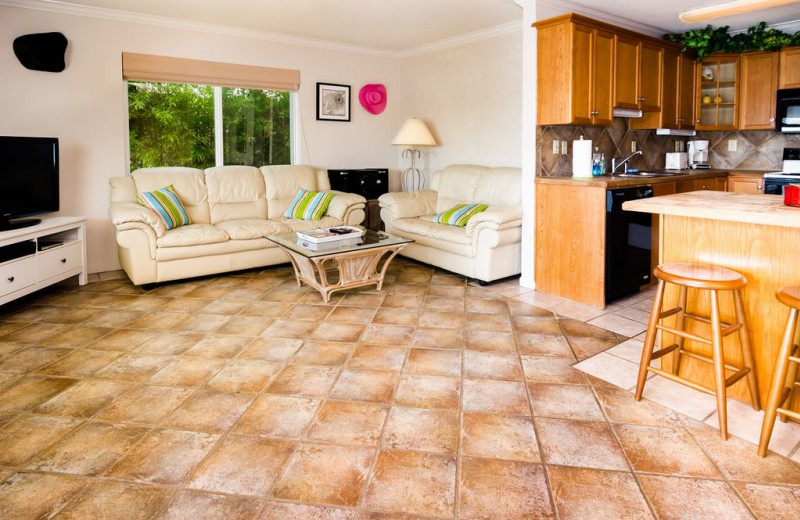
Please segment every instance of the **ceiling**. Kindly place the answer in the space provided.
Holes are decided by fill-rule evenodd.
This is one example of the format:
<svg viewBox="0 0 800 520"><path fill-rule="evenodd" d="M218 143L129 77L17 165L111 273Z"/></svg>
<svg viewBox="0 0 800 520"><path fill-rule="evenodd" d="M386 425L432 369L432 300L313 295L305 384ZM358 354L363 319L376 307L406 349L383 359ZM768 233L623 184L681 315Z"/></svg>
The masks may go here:
<svg viewBox="0 0 800 520"><path fill-rule="evenodd" d="M16 1L0 0L0 4L36 6L43 9L68 10L93 16L116 18L126 14L155 16L286 36L368 48L388 52L401 52L462 35L520 21L522 17L522 5L531 0L162 0L36 0ZM711 24L715 26L730 25L730 31L743 30L763 20L789 33L800 29L800 2L749 14L688 25L678 20L678 14L685 9L716 4L725 0L537 0L537 4L556 11L576 11L614 23L645 28L651 33L681 32Z"/></svg>

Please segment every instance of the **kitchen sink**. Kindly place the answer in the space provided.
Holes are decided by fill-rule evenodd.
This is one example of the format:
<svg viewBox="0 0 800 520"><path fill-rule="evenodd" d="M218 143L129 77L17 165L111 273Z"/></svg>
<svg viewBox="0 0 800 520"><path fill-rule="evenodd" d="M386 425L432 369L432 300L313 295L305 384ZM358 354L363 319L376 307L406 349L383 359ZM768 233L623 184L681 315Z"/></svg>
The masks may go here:
<svg viewBox="0 0 800 520"><path fill-rule="evenodd" d="M681 175L681 172L652 172L641 171L637 172L629 172L612 175L616 177L631 178L654 177L666 177L670 176Z"/></svg>

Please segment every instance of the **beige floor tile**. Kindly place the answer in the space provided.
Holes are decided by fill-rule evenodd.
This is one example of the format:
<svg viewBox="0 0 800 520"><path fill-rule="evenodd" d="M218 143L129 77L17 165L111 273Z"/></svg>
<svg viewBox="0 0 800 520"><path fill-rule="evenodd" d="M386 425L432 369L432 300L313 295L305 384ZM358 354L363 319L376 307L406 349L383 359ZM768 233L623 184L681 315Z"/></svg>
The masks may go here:
<svg viewBox="0 0 800 520"><path fill-rule="evenodd" d="M98 475L104 472L138 442L147 431L144 427L122 426L99 423L87 422L71 432L49 450L36 457L30 465L31 468L49 472L67 473L81 475Z"/></svg>
<svg viewBox="0 0 800 520"><path fill-rule="evenodd" d="M136 382L143 381L163 369L181 360L176 356L141 353L136 352L124 354L95 373L94 377L102 379L106 379L129 382Z"/></svg>
<svg viewBox="0 0 800 520"><path fill-rule="evenodd" d="M35 376L29 376L18 379L4 388L0 393L0 412L17 412L32 409L76 383L77 379L58 378Z"/></svg>
<svg viewBox="0 0 800 520"><path fill-rule="evenodd" d="M349 342L354 342L359 340L366 329L365 325L346 323L324 322L315 330L311 337L314 339L324 341Z"/></svg>
<svg viewBox="0 0 800 520"><path fill-rule="evenodd" d="M225 360L188 357L181 357L168 365L149 378L148 383L152 384L170 386L193 387L197 387L201 386L205 383L226 364Z"/></svg>
<svg viewBox="0 0 800 520"><path fill-rule="evenodd" d="M379 307L372 320L372 324L393 325L415 327L417 326L419 317L419 311L415 309L380 308Z"/></svg>
<svg viewBox="0 0 800 520"><path fill-rule="evenodd" d="M386 403L390 402L399 376L397 372L355 370L343 370L330 395L336 399L367 401Z"/></svg>
<svg viewBox="0 0 800 520"><path fill-rule="evenodd" d="M122 395L114 402L99 413L96 418L100 420L117 422L155 425L159 423L189 397L193 393L191 389L141 385L134 388Z"/></svg>
<svg viewBox="0 0 800 520"><path fill-rule="evenodd" d="M126 325L128 328L135 329L155 331L162 331L177 330L177 327L184 321L190 318L188 314L154 312L146 314Z"/></svg>
<svg viewBox="0 0 800 520"><path fill-rule="evenodd" d="M527 417L490 414L464 413L462 431L462 454L467 456L502 459L532 462L540 462L541 460L532 421Z"/></svg>
<svg viewBox="0 0 800 520"><path fill-rule="evenodd" d="M526 462L493 460L464 457L461 461L459 518L469 519L488 518L500 518L510 520L536 518L555 518L552 511L543 466Z"/></svg>
<svg viewBox="0 0 800 520"><path fill-rule="evenodd" d="M231 435L222 440L200 466L188 483L186 487L201 490L239 495L264 496L268 493L279 476L295 447L294 443L282 440L246 437Z"/></svg>
<svg viewBox="0 0 800 520"><path fill-rule="evenodd" d="M0 484L0 518L10 519L51 518L81 490L86 484L85 480L66 476L30 473L17 473Z"/></svg>
<svg viewBox="0 0 800 520"><path fill-rule="evenodd" d="M301 436L314 417L320 405L321 401L313 399L267 394L259 396L234 426L233 431L239 434L297 439Z"/></svg>
<svg viewBox="0 0 800 520"><path fill-rule="evenodd" d="M591 389L585 385L569 385L542 383L529 383L528 387L534 416L539 417L592 420L603 421L604 417Z"/></svg>
<svg viewBox="0 0 800 520"><path fill-rule="evenodd" d="M79 424L78 420L64 418L29 416L20 416L6 427L0 430L0 465L21 467L36 455L49 448Z"/></svg>
<svg viewBox="0 0 800 520"><path fill-rule="evenodd" d="M587 323L615 332L624 336L632 337L645 331L647 327L646 323L622 316L615 313L613 314L605 314L589 321Z"/></svg>
<svg viewBox="0 0 800 520"><path fill-rule="evenodd" d="M403 407L393 407L391 411L384 431L382 445L382 449L421 451L445 454L455 455L458 443L459 419L458 412L453 410L441 410Z"/></svg>
<svg viewBox="0 0 800 520"><path fill-rule="evenodd" d="M721 481L659 476L649 476L641 475L639 480L645 493L659 518L664 520L694 518L752 519L752 517L742 502L731 488L725 482Z"/></svg>
<svg viewBox="0 0 800 520"><path fill-rule="evenodd" d="M302 340L296 339L274 338L268 338L266 339L255 339L249 345L238 357L240 359L261 360L268 361L286 361L292 357L302 345Z"/></svg>
<svg viewBox="0 0 800 520"><path fill-rule="evenodd" d="M716 411L716 401L713 396L705 394L664 378L656 376L646 380L643 397L697 420L704 420Z"/></svg>
<svg viewBox="0 0 800 520"><path fill-rule="evenodd" d="M507 301L497 300L466 299L466 310L470 313L504 314L505 315L509 314L509 309Z"/></svg>
<svg viewBox="0 0 800 520"><path fill-rule="evenodd" d="M285 470L273 490L272 496L278 498L327 505L356 506L360 498L374 454L374 448L336 446L316 444L303 444L297 448L286 466Z"/></svg>
<svg viewBox="0 0 800 520"><path fill-rule="evenodd" d="M341 445L360 446L377 446L388 411L387 406L381 404L364 402L334 401L330 400L322 405L313 423L307 432L305 438L312 441L327 442Z"/></svg>
<svg viewBox="0 0 800 520"><path fill-rule="evenodd" d="M455 329L443 329L423 328L421 327L416 329L411 346L415 348L450 349L451 350L461 350L464 345L464 334L463 330Z"/></svg>
<svg viewBox="0 0 800 520"><path fill-rule="evenodd" d="M355 520L356 511L352 510L321 506L308 505L274 501L268 501L259 515L256 520L274 520L297 519L330 520Z"/></svg>
<svg viewBox="0 0 800 520"><path fill-rule="evenodd" d="M553 316L539 316L515 315L512 320L515 331L519 333L547 335L561 335L562 333L558 320Z"/></svg>
<svg viewBox="0 0 800 520"><path fill-rule="evenodd" d="M420 315L419 319L418 326L428 328L462 329L465 324L465 317L463 312L449 311L423 310Z"/></svg>
<svg viewBox="0 0 800 520"><path fill-rule="evenodd" d="M298 320L305 321L322 322L331 313L332 309L325 305L296 304L282 317L287 320Z"/></svg>
<svg viewBox="0 0 800 520"><path fill-rule="evenodd" d="M450 350L430 349L414 348L409 351L408 359L404 368L404 372L415 374L428 375L438 375L460 377L462 370L462 353L457 351Z"/></svg>
<svg viewBox="0 0 800 520"><path fill-rule="evenodd" d="M338 306L327 316L326 321L337 323L346 323L366 325L371 321L376 312L374 308L364 307L360 307Z"/></svg>
<svg viewBox="0 0 800 520"><path fill-rule="evenodd" d="M41 344L48 339L58 334L62 334L71 327L61 324L34 323L14 330L9 333L2 336L0 340L4 341L17 342L25 344Z"/></svg>
<svg viewBox="0 0 800 520"><path fill-rule="evenodd" d="M466 377L475 378L495 379L506 380L522 380L522 370L520 365L519 356L515 354L505 354L482 352L467 350L464 354L464 368Z"/></svg>
<svg viewBox="0 0 800 520"><path fill-rule="evenodd" d="M88 349L73 350L67 355L48 365L38 370L37 373L52 375L72 377L87 377L112 362L122 354L121 352L107 351Z"/></svg>
<svg viewBox="0 0 800 520"><path fill-rule="evenodd" d="M271 382L266 391L273 394L281 394L308 397L323 397L327 394L339 375L339 369L334 367L323 367L292 365L287 365Z"/></svg>
<svg viewBox="0 0 800 520"><path fill-rule="evenodd" d="M387 370L398 371L402 369L407 355L408 349L400 347L392 347L365 345L360 345L354 350L352 355L347 363L348 368L353 369L380 370Z"/></svg>
<svg viewBox="0 0 800 520"><path fill-rule="evenodd" d="M252 340L252 338L240 336L215 335L207 335L193 346L184 352L185 355L212 358L233 358L247 346Z"/></svg>
<svg viewBox="0 0 800 520"><path fill-rule="evenodd" d="M303 346L296 354L292 360L293 363L305 365L336 366L344 365L356 347L356 343L352 343L333 341L311 340L304 342Z"/></svg>
<svg viewBox="0 0 800 520"><path fill-rule="evenodd" d="M456 458L443 455L404 451L381 451L376 461L372 479L367 490L363 503L366 508L377 510L440 517L453 518L455 512Z"/></svg>
<svg viewBox="0 0 800 520"><path fill-rule="evenodd" d="M420 309L424 306L425 296L421 294L390 293L382 300L381 307L385 309Z"/></svg>
<svg viewBox="0 0 800 520"><path fill-rule="evenodd" d="M629 425L616 425L614 429L625 452L634 470L638 472L666 474L674 476L721 478L720 473L688 432L683 428L668 428L651 426Z"/></svg>
<svg viewBox="0 0 800 520"><path fill-rule="evenodd" d="M609 349L620 343L621 339L617 337L603 338L575 336L568 336L568 340L575 355L578 360L583 360L600 353L604 353Z"/></svg>
<svg viewBox="0 0 800 520"><path fill-rule="evenodd" d="M267 361L245 360L238 359L230 362L206 383L206 388L219 392L236 393L240 392L257 393L264 389L273 376L280 372L284 363Z"/></svg>
<svg viewBox="0 0 800 520"><path fill-rule="evenodd" d="M473 313L467 313L466 322L467 336L473 331L508 332L512 331L511 319L505 314Z"/></svg>
<svg viewBox="0 0 800 520"><path fill-rule="evenodd" d="M201 518L205 520L250 520L258 511L261 506L262 500L258 499L188 491L182 491L174 501L158 516L158 520L183 520L189 518Z"/></svg>
<svg viewBox="0 0 800 520"><path fill-rule="evenodd" d="M395 399L396 404L410 407L427 408L437 408L457 410L459 406L461 390L461 378L441 376L425 375L403 374L398 384Z"/></svg>
<svg viewBox="0 0 800 520"><path fill-rule="evenodd" d="M208 454L217 442L219 435L205 433L160 429L151 432L132 450L112 468L108 475L113 478L170 485L176 485L184 481Z"/></svg>
<svg viewBox="0 0 800 520"><path fill-rule="evenodd" d="M407 346L410 344L414 331L413 327L398 325L369 324L363 334L362 341L365 343L395 347L402 346Z"/></svg>
<svg viewBox="0 0 800 520"><path fill-rule="evenodd" d="M249 305L249 302L211 299L189 298L176 298L172 303L179 303L179 307L170 310L177 312L196 312L202 314L226 315L231 316L236 315ZM183 305L187 306L180 310ZM226 292L223 296L230 294Z"/></svg>
<svg viewBox="0 0 800 520"><path fill-rule="evenodd" d="M523 355L521 358L523 371L525 379L532 382L574 384L585 384L586 380L582 372L572 367L575 362L574 359L561 357L541 356L531 356Z"/></svg>
<svg viewBox="0 0 800 520"><path fill-rule="evenodd" d="M800 507L800 487L786 487L745 483L733 483L732 485L738 492L745 502L755 514L757 518L777 520L790 520L796 517Z"/></svg>
<svg viewBox="0 0 800 520"><path fill-rule="evenodd" d="M604 314L604 310L581 303L571 301L567 301L549 307L555 314L577 320L582 321L588 321Z"/></svg>
<svg viewBox="0 0 800 520"><path fill-rule="evenodd" d="M638 377L638 365L604 352L579 362L574 365L575 368L597 378L601 379L621 388L626 389L631 389L635 387ZM651 379L646 385L645 390L654 382ZM706 412L703 417L707 416L708 412Z"/></svg>
<svg viewBox="0 0 800 520"><path fill-rule="evenodd" d="M529 404L523 383L512 381L500 381L480 379L465 379L464 384L463 406L464 412L497 413L517 415L530 415Z"/></svg>
<svg viewBox="0 0 800 520"><path fill-rule="evenodd" d="M683 424L676 413L665 407L644 398L640 402L635 401L631 392L615 387L594 387L599 401L609 419L613 423L624 423L651 426L664 426L679 427Z"/></svg>
<svg viewBox="0 0 800 520"><path fill-rule="evenodd" d="M519 300L517 297L513 297L506 300L506 304L508 308L509 313L512 317L517 316L528 316L553 317L554 315L552 311L539 307L530 304Z"/></svg>
<svg viewBox="0 0 800 520"><path fill-rule="evenodd" d="M609 427L605 422L568 420L562 419L539 418L535 421L537 429L537 434L543 450L543 459L547 465L558 465L582 467L599 469L628 471L628 466L622 451Z"/></svg>
<svg viewBox="0 0 800 520"><path fill-rule="evenodd" d="M548 470L554 502L561 520L583 520L589 518L623 519L630 520L647 520L653 518L644 497L640 491L632 474L628 473L603 471L593 469L562 467L550 467Z"/></svg>
<svg viewBox="0 0 800 520"><path fill-rule="evenodd" d="M231 317L223 315L203 314L190 315L191 316L177 324L170 330L185 332L208 333L215 332L229 321Z"/></svg>
<svg viewBox="0 0 800 520"><path fill-rule="evenodd" d="M319 322L313 321L296 321L284 319L277 319L261 333L261 337L274 338L306 339L316 328Z"/></svg>
<svg viewBox="0 0 800 520"><path fill-rule="evenodd" d="M728 433L756 445L759 444L764 415L764 411L755 411L750 405L729 398L727 402L728 423ZM784 423L777 418L769 444L769 450L787 457L800 442L800 424L791 421ZM704 423L718 429L718 415L715 411Z"/></svg>
<svg viewBox="0 0 800 520"><path fill-rule="evenodd" d="M447 297L431 295L430 294L425 297L423 308L426 311L433 311L454 312L463 313L465 306L465 297Z"/></svg>
<svg viewBox="0 0 800 520"><path fill-rule="evenodd" d="M575 357L567 339L561 335L533 334L524 333L517 335L518 349L521 354L557 357L566 357L574 361Z"/></svg>
<svg viewBox="0 0 800 520"><path fill-rule="evenodd" d="M466 332L466 349L470 350L509 353L517 354L517 345L513 333L509 332L474 330Z"/></svg>
<svg viewBox="0 0 800 520"><path fill-rule="evenodd" d="M87 418L92 416L130 388L131 384L116 382L92 380L83 380L71 386L63 392L36 408L34 412L40 414L77 418Z"/></svg>
<svg viewBox="0 0 800 520"><path fill-rule="evenodd" d="M155 487L113 482L98 482L92 484L80 497L73 501L56 517L60 520L80 520L90 518L96 520L146 520L152 517L171 495L173 491Z"/></svg>
<svg viewBox="0 0 800 520"><path fill-rule="evenodd" d="M644 341L633 338L631 338L607 350L606 353L616 356L636 364L640 364ZM656 364L655 361L651 365Z"/></svg>
<svg viewBox="0 0 800 520"><path fill-rule="evenodd" d="M219 432L227 431L249 407L254 398L253 394L238 394L214 392L201 390L191 396L164 420L163 425L172 428L196 431Z"/></svg>
<svg viewBox="0 0 800 520"><path fill-rule="evenodd" d="M375 308L380 306L384 300L385 296L383 293L371 292L348 291L344 296L341 303L345 306L360 307Z"/></svg>
<svg viewBox="0 0 800 520"><path fill-rule="evenodd" d="M250 302L240 313L241 316L250 316L263 318L266 320L272 320L284 316L292 307L292 303L287 303L268 301L257 301L255 302Z"/></svg>
<svg viewBox="0 0 800 520"><path fill-rule="evenodd" d="M147 341L152 338L161 336L158 332L141 330L125 329L120 329L110 333L96 341L92 343L91 348L97 350L104 350L129 352L135 350Z"/></svg>
<svg viewBox="0 0 800 520"><path fill-rule="evenodd" d="M48 365L72 352L72 350L65 348L51 348L33 346L21 349L0 359L0 372L22 373L33 372L39 368Z"/></svg>

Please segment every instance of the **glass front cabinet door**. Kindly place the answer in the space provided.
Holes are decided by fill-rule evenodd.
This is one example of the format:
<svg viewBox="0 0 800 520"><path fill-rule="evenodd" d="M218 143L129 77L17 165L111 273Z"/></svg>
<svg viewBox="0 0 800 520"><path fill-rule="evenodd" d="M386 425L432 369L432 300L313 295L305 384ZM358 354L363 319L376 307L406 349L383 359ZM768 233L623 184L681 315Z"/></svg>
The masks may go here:
<svg viewBox="0 0 800 520"><path fill-rule="evenodd" d="M697 65L698 83L698 90L696 128L700 130L736 130L738 126L738 110L739 106L738 91L740 60L739 56L720 55L722 56L707 57Z"/></svg>

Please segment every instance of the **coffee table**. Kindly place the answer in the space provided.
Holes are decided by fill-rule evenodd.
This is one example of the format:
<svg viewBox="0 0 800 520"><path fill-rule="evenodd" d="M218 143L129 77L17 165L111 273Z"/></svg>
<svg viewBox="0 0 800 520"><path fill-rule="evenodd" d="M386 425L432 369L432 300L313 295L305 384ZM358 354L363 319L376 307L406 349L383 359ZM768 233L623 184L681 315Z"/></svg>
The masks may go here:
<svg viewBox="0 0 800 520"><path fill-rule="evenodd" d="M309 249L299 243L297 235L293 232L267 236L266 238L275 243L287 253L294 268L298 286L302 286L303 282L319 291L326 303L330 301L330 294L334 292L374 284L381 290L387 267L400 250L413 240L384 233L366 231L362 237L362 243L357 245L327 246L318 250Z"/></svg>

